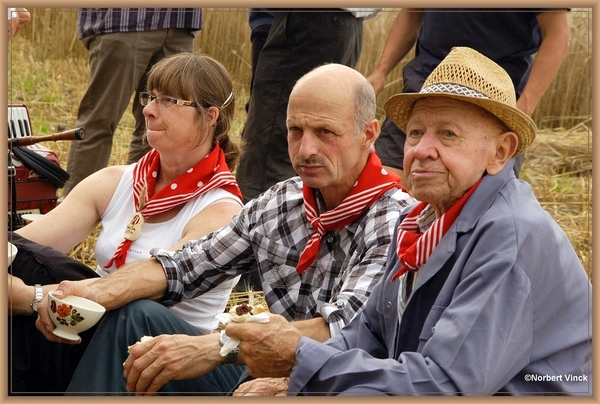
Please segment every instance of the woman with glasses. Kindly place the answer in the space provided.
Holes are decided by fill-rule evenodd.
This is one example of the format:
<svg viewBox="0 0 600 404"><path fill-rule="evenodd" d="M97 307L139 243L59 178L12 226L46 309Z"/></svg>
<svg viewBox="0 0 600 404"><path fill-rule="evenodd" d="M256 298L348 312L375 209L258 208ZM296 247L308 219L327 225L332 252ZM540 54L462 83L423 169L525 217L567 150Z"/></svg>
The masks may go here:
<svg viewBox="0 0 600 404"><path fill-rule="evenodd" d="M241 210L241 194L231 171L235 168L241 149L229 136L235 106L232 80L223 65L209 56L181 53L159 61L149 73L147 91L139 94L146 120L146 138L153 149L135 164L107 167L89 176L76 186L55 209L7 237L20 250L9 271L9 305L12 325L10 393L29 392L63 392L95 328L81 334L81 340L58 344L47 341L35 327L37 303L63 279L94 279L116 270L126 263L149 257L150 249L156 247L176 249L189 240L196 239L227 224ZM214 317L224 309L236 279L217 287L214 291L170 307L175 313L206 334L218 326ZM93 232L99 224L101 229L95 243L95 256L98 266L95 271L64 255Z"/></svg>

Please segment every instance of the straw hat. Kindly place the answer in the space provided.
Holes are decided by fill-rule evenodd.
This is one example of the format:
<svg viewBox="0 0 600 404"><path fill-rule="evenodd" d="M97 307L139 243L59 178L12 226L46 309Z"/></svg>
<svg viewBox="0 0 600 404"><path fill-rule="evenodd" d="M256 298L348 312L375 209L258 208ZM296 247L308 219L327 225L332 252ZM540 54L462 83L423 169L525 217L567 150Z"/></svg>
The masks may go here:
<svg viewBox="0 0 600 404"><path fill-rule="evenodd" d="M511 79L504 69L488 58L473 49L465 47L454 47L446 57L432 72L424 83L420 93L403 93L394 95L385 103L384 108L391 120L401 129L405 131L407 122L411 115L414 104L417 100L427 97L446 97L456 99L474 104L486 110L498 118L512 131L516 134L519 140L515 156L523 152L533 141L536 135L537 129L532 119L516 107L516 98L514 88Z"/></svg>

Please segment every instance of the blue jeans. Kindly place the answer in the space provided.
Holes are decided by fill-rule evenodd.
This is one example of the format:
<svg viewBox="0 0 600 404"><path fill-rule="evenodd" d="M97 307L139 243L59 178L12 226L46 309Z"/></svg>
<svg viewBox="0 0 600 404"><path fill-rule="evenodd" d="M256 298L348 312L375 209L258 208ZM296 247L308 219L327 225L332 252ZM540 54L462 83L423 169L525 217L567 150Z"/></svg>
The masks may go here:
<svg viewBox="0 0 600 404"><path fill-rule="evenodd" d="M174 314L168 309L160 304L149 300L138 300L116 310L108 312L96 331L77 367L67 390L67 395L130 395L126 391L126 380L123 376L123 363L128 357L127 347L140 340L143 335L156 336L163 334L177 334L202 335L197 329ZM172 381L166 384L160 389L159 394L164 395L227 395L237 387L245 366L219 366L210 373L198 378Z"/></svg>

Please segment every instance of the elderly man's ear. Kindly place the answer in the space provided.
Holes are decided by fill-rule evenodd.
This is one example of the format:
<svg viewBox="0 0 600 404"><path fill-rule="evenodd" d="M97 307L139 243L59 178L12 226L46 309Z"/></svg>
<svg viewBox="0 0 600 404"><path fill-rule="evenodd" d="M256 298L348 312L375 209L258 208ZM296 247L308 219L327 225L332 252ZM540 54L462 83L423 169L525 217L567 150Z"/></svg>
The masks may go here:
<svg viewBox="0 0 600 404"><path fill-rule="evenodd" d="M487 174L494 175L502 170L508 160L512 157L516 150L518 145L518 136L513 132L508 131L497 136L496 141L496 152L495 154L488 164L487 169Z"/></svg>

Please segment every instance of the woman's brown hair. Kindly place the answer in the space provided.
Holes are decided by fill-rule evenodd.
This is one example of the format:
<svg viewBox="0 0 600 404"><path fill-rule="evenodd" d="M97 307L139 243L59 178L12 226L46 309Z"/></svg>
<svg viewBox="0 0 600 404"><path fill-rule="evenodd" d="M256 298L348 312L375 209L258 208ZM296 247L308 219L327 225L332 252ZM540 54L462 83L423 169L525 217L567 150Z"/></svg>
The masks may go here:
<svg viewBox="0 0 600 404"><path fill-rule="evenodd" d="M229 135L235 111L235 96L232 80L226 68L215 59L207 55L200 55L183 52L164 58L153 66L149 73L147 84L148 91L155 90L165 95L196 102L199 116L206 123L205 113L207 109L213 106L218 108L220 112L214 128L213 148L217 141L225 154L228 166L231 171L235 169L242 151L241 144L234 142Z"/></svg>

